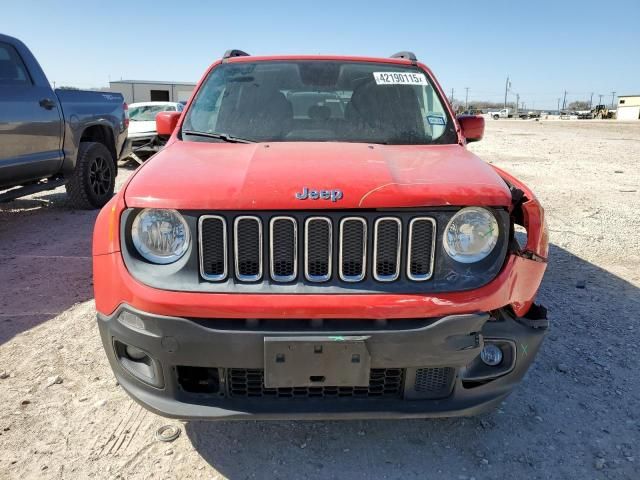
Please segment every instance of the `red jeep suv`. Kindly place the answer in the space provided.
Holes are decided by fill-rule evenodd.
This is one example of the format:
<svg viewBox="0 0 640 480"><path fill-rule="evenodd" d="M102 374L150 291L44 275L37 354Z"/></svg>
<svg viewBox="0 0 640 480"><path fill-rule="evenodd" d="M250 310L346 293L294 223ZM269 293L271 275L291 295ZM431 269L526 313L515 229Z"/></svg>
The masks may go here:
<svg viewBox="0 0 640 480"><path fill-rule="evenodd" d="M542 208L531 191L515 178L479 159L465 148L468 142L482 139L485 119L471 115L456 118L432 72L408 51L386 58L322 56L253 56L233 49L208 69L183 112L164 112L157 116L158 134L170 136L165 148L137 170L97 218L93 242L95 296L101 340L118 381L133 398L154 412L174 418L339 418L451 416L475 414L496 405L508 395L532 363L548 327L546 310L533 302L545 271L548 246ZM516 224L526 229L526 235L515 235Z"/></svg>

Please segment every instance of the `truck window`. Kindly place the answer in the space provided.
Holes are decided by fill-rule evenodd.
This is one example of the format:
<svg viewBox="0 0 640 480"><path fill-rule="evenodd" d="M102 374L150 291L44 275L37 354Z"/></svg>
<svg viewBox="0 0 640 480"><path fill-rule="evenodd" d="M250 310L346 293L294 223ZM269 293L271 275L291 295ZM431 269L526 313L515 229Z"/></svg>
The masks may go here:
<svg viewBox="0 0 640 480"><path fill-rule="evenodd" d="M0 42L0 85L31 85L31 80L27 72L27 70L18 53L14 48L14 47L6 43Z"/></svg>

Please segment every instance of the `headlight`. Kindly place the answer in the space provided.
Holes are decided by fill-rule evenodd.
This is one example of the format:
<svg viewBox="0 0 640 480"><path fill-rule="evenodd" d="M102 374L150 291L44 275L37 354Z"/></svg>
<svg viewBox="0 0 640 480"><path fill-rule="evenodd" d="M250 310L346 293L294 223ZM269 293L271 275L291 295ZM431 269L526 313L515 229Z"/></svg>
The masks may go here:
<svg viewBox="0 0 640 480"><path fill-rule="evenodd" d="M486 258L494 248L498 240L499 230L497 220L491 212L483 208L475 207L469 207L461 210L452 217L445 230L443 242L445 251L454 260L461 263L474 263Z"/></svg>
<svg viewBox="0 0 640 480"><path fill-rule="evenodd" d="M175 262L182 257L189 247L190 239L190 231L186 222L180 213L174 210L166 209L144 209L134 219L131 233L134 246L143 257L151 262L158 264L167 264Z"/></svg>

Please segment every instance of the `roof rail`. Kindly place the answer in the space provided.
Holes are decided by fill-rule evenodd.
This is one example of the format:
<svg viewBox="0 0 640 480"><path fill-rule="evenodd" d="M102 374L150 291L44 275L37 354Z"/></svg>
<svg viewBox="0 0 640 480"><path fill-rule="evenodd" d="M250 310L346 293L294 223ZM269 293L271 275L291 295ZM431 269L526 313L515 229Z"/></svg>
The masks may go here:
<svg viewBox="0 0 640 480"><path fill-rule="evenodd" d="M222 59L226 59L234 57L246 56L250 56L249 54L241 50L234 49L230 49L225 52Z"/></svg>
<svg viewBox="0 0 640 480"><path fill-rule="evenodd" d="M391 58L396 58L407 59L415 62L417 61L417 57L416 56L413 52L407 51L402 51L391 55Z"/></svg>

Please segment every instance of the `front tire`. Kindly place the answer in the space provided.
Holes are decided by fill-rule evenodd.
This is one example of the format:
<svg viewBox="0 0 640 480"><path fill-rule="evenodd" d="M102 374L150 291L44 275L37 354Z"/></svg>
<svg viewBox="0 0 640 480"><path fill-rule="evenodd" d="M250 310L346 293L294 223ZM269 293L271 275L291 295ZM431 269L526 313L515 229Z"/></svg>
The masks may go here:
<svg viewBox="0 0 640 480"><path fill-rule="evenodd" d="M71 205L76 208L85 209L91 209L100 208L106 204L113 195L115 186L115 177L116 171L114 159L105 145L95 142L82 142L79 147L77 160L75 168L66 185L66 189Z"/></svg>
<svg viewBox="0 0 640 480"><path fill-rule="evenodd" d="M500 118L499 115L493 115L493 119L496 120L498 120Z"/></svg>

